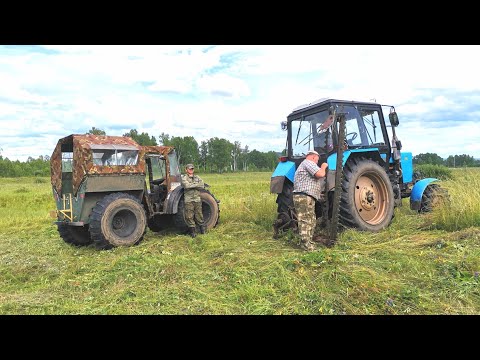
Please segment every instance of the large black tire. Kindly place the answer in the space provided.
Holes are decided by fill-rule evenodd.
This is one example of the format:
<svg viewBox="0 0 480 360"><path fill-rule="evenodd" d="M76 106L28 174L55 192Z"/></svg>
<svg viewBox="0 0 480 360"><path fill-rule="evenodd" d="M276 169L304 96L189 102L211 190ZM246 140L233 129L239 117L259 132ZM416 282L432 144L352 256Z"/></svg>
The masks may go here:
<svg viewBox="0 0 480 360"><path fill-rule="evenodd" d="M217 201L214 197L208 190L200 191L200 196L202 203L202 210L204 221L204 225L207 230L209 230L217 226L219 221L220 211L219 206ZM188 227L185 220L184 213L185 209L184 200L183 194L178 205L177 213L173 215L173 220L175 228L182 232L186 232Z"/></svg>
<svg viewBox="0 0 480 360"><path fill-rule="evenodd" d="M96 247L100 249L108 249L120 246L130 246L138 244L143 238L147 228L146 214L144 208L138 199L131 195L124 193L113 193L106 196L100 201L98 201L90 216L90 222L89 229L91 237Z"/></svg>
<svg viewBox="0 0 480 360"><path fill-rule="evenodd" d="M285 178L282 190L282 192L277 195L276 204L277 202L277 217L273 225L274 233L274 239L279 235L279 233L287 230L291 228L296 232L297 226L297 219L293 201L293 183L287 178Z"/></svg>
<svg viewBox="0 0 480 360"><path fill-rule="evenodd" d="M93 242L88 231L88 228L82 227L71 226L61 223L63 224L57 224L57 229L60 235L65 242L72 245L79 246L87 246Z"/></svg>
<svg viewBox="0 0 480 360"><path fill-rule="evenodd" d="M288 213L289 209L294 208L293 199L293 183L287 178L285 178L283 186L282 192L278 194L276 201L277 205L277 213L279 214L284 213Z"/></svg>
<svg viewBox="0 0 480 360"><path fill-rule="evenodd" d="M342 193L340 203L340 222L343 226L348 227L356 228L363 231L379 231L389 226L394 216L394 195L391 183L385 170L376 162L372 160L363 158L353 158L348 161L344 168L344 175L342 183Z"/></svg>
<svg viewBox="0 0 480 360"><path fill-rule="evenodd" d="M432 211L436 206L440 206L449 202L450 198L448 193L446 189L441 188L438 184L429 184L425 189L422 195L421 203L418 212L421 213L427 213Z"/></svg>

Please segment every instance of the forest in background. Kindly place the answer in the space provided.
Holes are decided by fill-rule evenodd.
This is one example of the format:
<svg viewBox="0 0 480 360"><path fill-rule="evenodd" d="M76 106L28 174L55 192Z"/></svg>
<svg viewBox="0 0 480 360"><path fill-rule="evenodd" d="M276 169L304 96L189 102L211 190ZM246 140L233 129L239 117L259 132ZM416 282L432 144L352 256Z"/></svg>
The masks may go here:
<svg viewBox="0 0 480 360"><path fill-rule="evenodd" d="M273 171L278 163L278 158L281 153L275 151L261 152L255 149L251 151L247 145L243 146L239 141L232 142L223 138L214 137L200 143L192 136L178 137L163 133L159 135L159 140L145 132L140 133L135 128L122 135L129 136L139 144L144 146L159 145L174 146L182 169L185 164L192 163L197 165L197 172L210 173L219 173L243 171ZM24 163L18 160L12 161L2 156L0 148L0 177L50 176L50 155L42 155L37 158L29 157ZM445 159L434 153L423 153L413 157L413 165L431 165L444 166L452 168L480 167L480 160L466 154L449 156ZM87 133L98 135L107 135L105 131L93 127Z"/></svg>

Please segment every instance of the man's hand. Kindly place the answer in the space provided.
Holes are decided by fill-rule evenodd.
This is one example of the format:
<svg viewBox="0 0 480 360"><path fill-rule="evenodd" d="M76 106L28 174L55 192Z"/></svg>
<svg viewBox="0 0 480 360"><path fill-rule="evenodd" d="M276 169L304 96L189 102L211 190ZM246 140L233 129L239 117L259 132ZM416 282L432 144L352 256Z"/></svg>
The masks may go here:
<svg viewBox="0 0 480 360"><path fill-rule="evenodd" d="M319 170L315 173L315 177L317 178L321 178L326 176L326 169L328 166L329 165L325 162L323 163L322 163Z"/></svg>

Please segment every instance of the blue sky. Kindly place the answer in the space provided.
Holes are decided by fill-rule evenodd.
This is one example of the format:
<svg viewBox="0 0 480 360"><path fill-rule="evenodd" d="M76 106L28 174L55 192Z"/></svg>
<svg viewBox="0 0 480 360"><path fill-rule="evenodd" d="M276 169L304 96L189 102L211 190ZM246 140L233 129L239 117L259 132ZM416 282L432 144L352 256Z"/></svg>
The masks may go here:
<svg viewBox="0 0 480 360"><path fill-rule="evenodd" d="M171 45L71 45L38 45L0 46L0 154L12 160L26 161L29 156L51 155L58 139L73 133L85 133L93 127L104 130L110 135L122 135L132 129L147 133L158 140L162 132L175 136L192 136L199 142L214 137L223 138L260 151L280 151L284 148L286 133L281 130L280 123L297 106L325 97L355 100L366 100L395 106L400 120L397 134L405 150L416 154L432 152L444 157L466 154L480 159L480 46L476 45L367 45L334 46L330 45L207 45L203 46Z"/></svg>

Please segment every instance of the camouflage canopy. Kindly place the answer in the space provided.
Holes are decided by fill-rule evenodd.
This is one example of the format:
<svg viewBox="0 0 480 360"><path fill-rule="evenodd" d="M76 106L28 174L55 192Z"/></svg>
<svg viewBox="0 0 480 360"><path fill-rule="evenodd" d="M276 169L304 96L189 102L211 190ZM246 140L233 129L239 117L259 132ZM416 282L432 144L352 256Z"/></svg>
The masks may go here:
<svg viewBox="0 0 480 360"><path fill-rule="evenodd" d="M113 174L145 173L145 165L144 154L153 152L166 155L171 151L172 147L160 146L155 146L143 147L136 143L132 138L123 136L107 136L88 134L73 134L59 140L51 156L51 182L53 186L59 194L61 193L62 175L62 154L69 154L71 163L72 181L74 195L76 193L85 175L90 174L102 175ZM94 163L93 154L93 150L103 149L113 151L121 150L128 151L138 151L138 156L137 161L133 164L109 165Z"/></svg>

